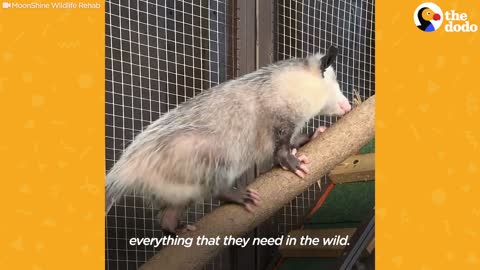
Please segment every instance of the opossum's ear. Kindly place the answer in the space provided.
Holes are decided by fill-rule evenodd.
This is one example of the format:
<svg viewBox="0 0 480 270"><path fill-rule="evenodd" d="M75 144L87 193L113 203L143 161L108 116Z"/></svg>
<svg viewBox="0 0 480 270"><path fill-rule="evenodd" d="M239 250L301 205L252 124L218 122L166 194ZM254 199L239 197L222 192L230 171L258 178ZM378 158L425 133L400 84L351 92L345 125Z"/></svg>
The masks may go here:
<svg viewBox="0 0 480 270"><path fill-rule="evenodd" d="M320 69L322 73L322 77L326 69L333 64L335 60L338 53L338 51L336 47L332 46L330 46L327 52L320 60Z"/></svg>

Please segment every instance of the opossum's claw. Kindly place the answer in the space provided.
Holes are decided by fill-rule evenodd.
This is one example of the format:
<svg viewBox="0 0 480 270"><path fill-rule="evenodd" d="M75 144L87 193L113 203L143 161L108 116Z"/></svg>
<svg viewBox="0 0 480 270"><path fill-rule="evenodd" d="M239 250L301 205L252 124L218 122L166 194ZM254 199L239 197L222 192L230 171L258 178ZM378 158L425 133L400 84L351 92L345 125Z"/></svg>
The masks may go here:
<svg viewBox="0 0 480 270"><path fill-rule="evenodd" d="M296 175L303 179L305 178L305 173L301 170L296 170L295 173Z"/></svg>
<svg viewBox="0 0 480 270"><path fill-rule="evenodd" d="M310 163L310 161L307 156L302 154L302 156L301 154L298 158L299 161L306 164Z"/></svg>
<svg viewBox="0 0 480 270"><path fill-rule="evenodd" d="M292 156L288 159L296 159L296 161L290 160L289 162L294 169L295 170L292 170L296 175L303 179L306 175L310 172L306 164L310 163L310 161L306 155L302 154L301 155L297 157L296 154L298 154L297 149L293 148L291 151ZM283 166L281 167L285 169Z"/></svg>
<svg viewBox="0 0 480 270"><path fill-rule="evenodd" d="M254 211L254 208L253 204L247 203L245 203L244 206L247 211L251 213L255 212Z"/></svg>
<svg viewBox="0 0 480 270"><path fill-rule="evenodd" d="M245 208L248 212L252 212L254 211L254 207L259 205L260 200L260 196L258 192L252 189L246 189L244 187L233 190L221 193L217 198L225 202L229 202L238 204L244 206Z"/></svg>
<svg viewBox="0 0 480 270"><path fill-rule="evenodd" d="M321 126L317 128L312 136L312 139L317 137L327 129L327 127L323 126Z"/></svg>
<svg viewBox="0 0 480 270"><path fill-rule="evenodd" d="M182 210L178 209L167 208L160 212L158 216L162 230L167 235L172 235L172 236L190 231L195 231L196 227L193 225L185 224L181 224L179 220L179 215L180 217Z"/></svg>
<svg viewBox="0 0 480 270"><path fill-rule="evenodd" d="M303 164L299 166L302 171L306 174L310 173L309 169L308 168L305 164Z"/></svg>
<svg viewBox="0 0 480 270"><path fill-rule="evenodd" d="M310 161L306 155L302 154L296 158L298 159L298 160L303 163L308 163L306 164L310 163ZM291 154L295 157L298 152L296 148L294 148L291 150ZM283 167L282 167L282 168L286 169Z"/></svg>
<svg viewBox="0 0 480 270"><path fill-rule="evenodd" d="M251 189L250 188L246 190L249 192L250 192L251 196L258 201L262 201L261 200L260 194L256 191L257 190Z"/></svg>
<svg viewBox="0 0 480 270"><path fill-rule="evenodd" d="M304 155L299 155L299 157L296 156L298 153L296 148L288 150L284 148L278 151L276 157L279 164L282 168L294 172L298 177L304 178L309 172L308 168L307 168L306 164L310 162L308 158Z"/></svg>
<svg viewBox="0 0 480 270"><path fill-rule="evenodd" d="M248 212L253 213L254 211L254 207L259 205L260 200L260 196L259 195L256 191L249 189L248 188L245 192L245 195L243 199L243 205Z"/></svg>
<svg viewBox="0 0 480 270"><path fill-rule="evenodd" d="M163 231L166 233L171 233L171 234L175 233L175 230L178 226L179 222L176 211L172 209L166 208L168 209L165 209L161 212L158 215L159 222Z"/></svg>
<svg viewBox="0 0 480 270"><path fill-rule="evenodd" d="M306 174L310 173L310 171L306 165L305 164L305 163L300 161L299 165L297 167L297 171L296 169L295 174L302 178L302 179L305 178Z"/></svg>

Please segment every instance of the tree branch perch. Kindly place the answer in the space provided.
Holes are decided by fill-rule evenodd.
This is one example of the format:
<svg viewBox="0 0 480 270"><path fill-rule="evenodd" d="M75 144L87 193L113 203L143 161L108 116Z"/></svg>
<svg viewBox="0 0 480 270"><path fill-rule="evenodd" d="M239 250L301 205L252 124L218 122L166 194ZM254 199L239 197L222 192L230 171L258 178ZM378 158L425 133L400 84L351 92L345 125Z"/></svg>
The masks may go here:
<svg viewBox="0 0 480 270"><path fill-rule="evenodd" d="M301 148L299 152L306 154L310 160L309 168L310 172L305 179L301 179L293 173L276 168L260 176L249 186L259 192L262 198L261 204L254 213L248 213L242 207L230 204L218 208L195 223L197 230L180 236L194 238L193 245L189 248L182 246L172 246L166 247L144 264L140 269L145 270L161 269L180 270L200 269L214 257L225 246L196 246L195 241L198 236L213 238L220 236L221 242L225 236L240 237L253 229L267 219L283 206L292 200L337 165L353 154L361 147L374 137L375 96L372 96L341 119L320 136Z"/></svg>

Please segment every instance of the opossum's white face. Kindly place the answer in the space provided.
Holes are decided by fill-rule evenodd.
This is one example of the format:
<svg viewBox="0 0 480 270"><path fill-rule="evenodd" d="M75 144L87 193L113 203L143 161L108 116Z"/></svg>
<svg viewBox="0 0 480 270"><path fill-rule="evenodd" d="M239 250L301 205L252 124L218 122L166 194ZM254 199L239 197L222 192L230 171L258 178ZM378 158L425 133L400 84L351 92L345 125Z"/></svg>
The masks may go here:
<svg viewBox="0 0 480 270"><path fill-rule="evenodd" d="M325 105L321 110L320 114L325 115L336 115L341 116L345 114L351 110L351 106L347 98L343 94L341 90L334 71L332 67L330 67L325 70L324 75L324 79L326 84L327 98Z"/></svg>
<svg viewBox="0 0 480 270"><path fill-rule="evenodd" d="M324 91L327 91L327 100L325 104L320 113L320 114L325 115L337 115L341 116L345 114L351 110L351 106L347 98L343 94L338 83L335 72L332 65L336 58L337 54L337 49L331 45L326 54L320 59L320 69L325 83L325 87Z"/></svg>

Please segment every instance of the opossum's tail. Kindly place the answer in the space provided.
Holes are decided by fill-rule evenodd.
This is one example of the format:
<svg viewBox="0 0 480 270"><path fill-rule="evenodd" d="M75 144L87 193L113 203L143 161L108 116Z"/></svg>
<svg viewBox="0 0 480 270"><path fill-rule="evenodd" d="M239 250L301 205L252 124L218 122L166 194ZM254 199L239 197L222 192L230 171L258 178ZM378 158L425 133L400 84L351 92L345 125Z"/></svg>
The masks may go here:
<svg viewBox="0 0 480 270"><path fill-rule="evenodd" d="M119 178L118 180L114 175L108 174L107 173L106 180L106 196L105 207L106 207L105 211L105 215L109 212L112 206L125 194L126 190L126 189L121 187L118 183Z"/></svg>

